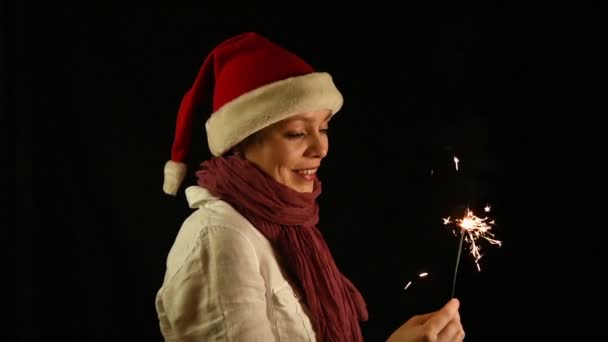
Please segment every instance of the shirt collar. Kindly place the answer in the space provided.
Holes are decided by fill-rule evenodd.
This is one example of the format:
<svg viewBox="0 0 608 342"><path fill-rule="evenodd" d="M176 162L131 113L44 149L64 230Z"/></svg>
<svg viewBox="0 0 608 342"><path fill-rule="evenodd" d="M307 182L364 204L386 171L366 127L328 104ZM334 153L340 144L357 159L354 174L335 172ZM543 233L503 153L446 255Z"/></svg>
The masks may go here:
<svg viewBox="0 0 608 342"><path fill-rule="evenodd" d="M205 202L214 200L218 200L219 198L214 196L205 188L195 185L197 186L189 186L185 191L186 198L188 202L190 208L194 209L197 208Z"/></svg>

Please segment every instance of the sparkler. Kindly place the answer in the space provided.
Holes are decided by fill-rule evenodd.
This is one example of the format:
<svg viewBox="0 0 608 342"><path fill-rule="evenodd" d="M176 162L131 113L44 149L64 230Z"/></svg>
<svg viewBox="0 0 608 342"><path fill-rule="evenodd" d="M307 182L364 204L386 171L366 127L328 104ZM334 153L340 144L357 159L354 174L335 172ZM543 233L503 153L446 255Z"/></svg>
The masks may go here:
<svg viewBox="0 0 608 342"><path fill-rule="evenodd" d="M478 261L481 259L480 247L477 241L482 239L488 241L489 243L501 246L502 242L495 239L493 233L490 231L495 222L494 220L487 222L488 218L486 217L481 218L475 215L468 207L463 218L455 220L461 234L459 244L455 268L452 290L452 298L454 297L458 268L459 265L463 242L466 240L469 244L469 249L479 272L481 269ZM445 226L452 223L450 217L442 219ZM459 160L455 155L453 158L457 172ZM490 212L491 207L488 203L484 208L484 212Z"/></svg>
<svg viewBox="0 0 608 342"><path fill-rule="evenodd" d="M454 221L459 228L460 234L461 233L455 269L452 292L452 297L454 297L456 279L463 241L468 241L470 253L473 257L478 270L481 271L479 261L482 257L481 250L478 240L484 240L495 245L501 246L502 242L494 238L494 234L490 231L495 222L494 220L488 221L488 217L484 217L482 218L475 215L471 210L467 208L464 217ZM444 226L453 223L449 217L443 219ZM490 207L488 204L484 209L485 212L490 212Z"/></svg>

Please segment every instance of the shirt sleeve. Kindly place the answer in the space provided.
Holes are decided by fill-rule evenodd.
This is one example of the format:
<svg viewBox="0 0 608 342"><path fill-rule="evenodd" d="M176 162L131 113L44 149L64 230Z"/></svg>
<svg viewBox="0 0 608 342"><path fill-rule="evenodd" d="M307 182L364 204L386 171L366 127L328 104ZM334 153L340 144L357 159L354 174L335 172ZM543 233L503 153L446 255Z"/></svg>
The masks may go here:
<svg viewBox="0 0 608 342"><path fill-rule="evenodd" d="M250 241L238 231L227 227L208 227L202 231L190 254L179 269L167 283L161 294L164 313L164 319L176 341L276 341L268 316L266 300L266 287L260 272L257 255Z"/></svg>

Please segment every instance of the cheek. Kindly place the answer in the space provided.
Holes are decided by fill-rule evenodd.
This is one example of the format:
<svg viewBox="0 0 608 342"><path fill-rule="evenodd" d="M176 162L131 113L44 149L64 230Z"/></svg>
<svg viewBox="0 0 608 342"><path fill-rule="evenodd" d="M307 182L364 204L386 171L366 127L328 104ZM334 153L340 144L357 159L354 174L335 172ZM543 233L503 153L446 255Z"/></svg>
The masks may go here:
<svg viewBox="0 0 608 342"><path fill-rule="evenodd" d="M284 148L275 148L266 152L264 160L269 172L276 173L281 173L284 171L288 171L292 169L294 164L293 163L290 151Z"/></svg>
<svg viewBox="0 0 608 342"><path fill-rule="evenodd" d="M268 171L272 172L274 174L278 173L281 174L291 171L301 165L299 158L302 156L304 147L302 145L292 141L285 141L280 138L272 139L265 145L262 153L264 161Z"/></svg>
<svg viewBox="0 0 608 342"><path fill-rule="evenodd" d="M283 168L287 169L292 170L298 167L299 164L299 160L298 155L299 157L298 151L294 149L289 149L287 148L282 151L281 158L277 159L277 163Z"/></svg>
<svg viewBox="0 0 608 342"><path fill-rule="evenodd" d="M289 163L289 161L287 158L283 157L284 158L275 159L274 164L278 172L288 172L293 169L293 165Z"/></svg>

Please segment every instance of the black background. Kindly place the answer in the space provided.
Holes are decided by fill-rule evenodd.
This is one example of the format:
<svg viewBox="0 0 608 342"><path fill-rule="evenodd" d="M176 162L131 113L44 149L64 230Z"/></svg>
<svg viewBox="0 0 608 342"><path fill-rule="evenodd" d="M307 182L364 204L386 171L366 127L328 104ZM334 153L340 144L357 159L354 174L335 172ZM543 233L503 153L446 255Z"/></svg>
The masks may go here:
<svg viewBox="0 0 608 342"><path fill-rule="evenodd" d="M162 168L170 153L178 104L208 52L221 41L242 31L257 31L300 55L319 70L329 71L346 99L343 109L332 121L329 155L319 172L323 185L320 226L342 271L360 288L368 303L371 319L362 326L367 341L381 341L412 315L437 309L449 299L459 241L442 222L442 217L461 215L467 206L479 213L489 203L496 237L503 242L502 248L486 244L478 272L470 255L463 250L456 287L468 341L549 341L573 333L577 341L602 329L591 309L601 309L602 296L591 296L603 269L593 265L604 251L592 245L603 235L603 117L606 112L593 101L604 84L592 52L598 41L580 31L595 26L593 7L584 10L525 4L471 3L370 4L361 7L307 3L272 5L251 4L53 3L26 1L15 4L5 3L3 13L3 79L11 82L3 90L5 112L2 127L16 127L16 266L17 296L7 295L15 301L16 341L161 341L153 300L163 278L165 257L188 210L182 191L176 198L162 194ZM191 155L191 168L209 157L201 112ZM459 171L454 170L453 156L460 158ZM428 278L418 279L419 272L429 272Z"/></svg>

